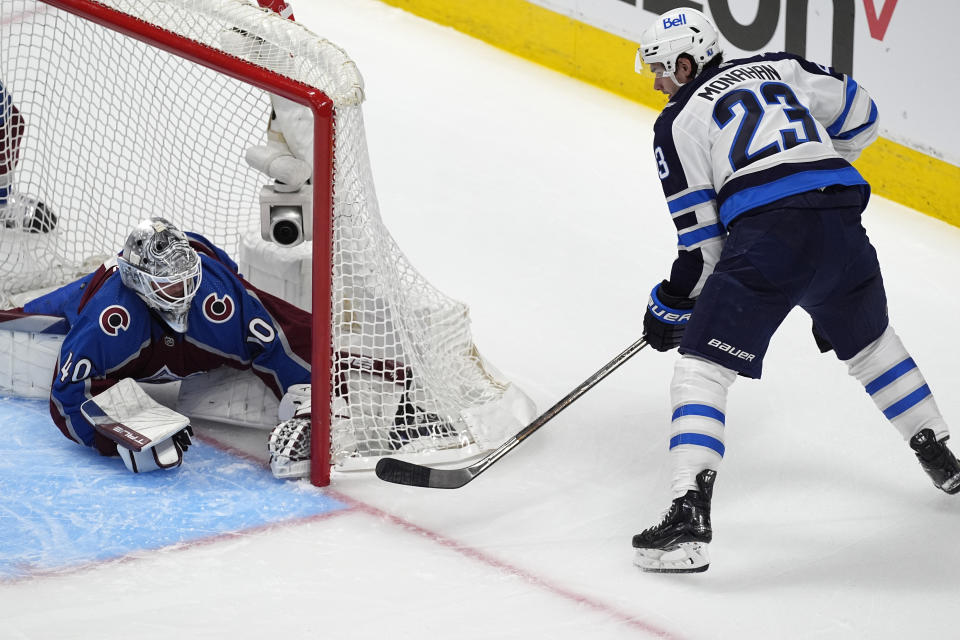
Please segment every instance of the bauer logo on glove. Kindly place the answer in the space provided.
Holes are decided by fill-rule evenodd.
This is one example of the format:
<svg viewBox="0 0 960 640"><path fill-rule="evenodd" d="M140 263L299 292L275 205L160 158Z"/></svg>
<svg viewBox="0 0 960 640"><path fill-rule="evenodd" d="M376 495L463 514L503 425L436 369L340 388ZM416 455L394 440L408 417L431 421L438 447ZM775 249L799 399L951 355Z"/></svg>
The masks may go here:
<svg viewBox="0 0 960 640"><path fill-rule="evenodd" d="M691 317L695 302L693 299L680 296L670 295L669 290L669 282L665 280L651 290L643 323L645 336L649 345L659 351L667 351L679 346L687 323Z"/></svg>

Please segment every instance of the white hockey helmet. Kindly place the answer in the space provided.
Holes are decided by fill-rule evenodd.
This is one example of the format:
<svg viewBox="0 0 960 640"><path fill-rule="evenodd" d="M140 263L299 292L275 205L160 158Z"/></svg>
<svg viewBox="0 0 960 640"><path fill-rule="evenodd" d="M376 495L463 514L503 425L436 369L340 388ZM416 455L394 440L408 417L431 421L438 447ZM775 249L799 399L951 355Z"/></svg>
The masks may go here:
<svg viewBox="0 0 960 640"><path fill-rule="evenodd" d="M645 64L662 63L665 69L664 75L675 82L676 61L680 54L687 53L696 61L699 71L708 62L723 51L719 44L719 34L717 28L702 12L689 8L677 8L661 15L642 33L635 63L635 71L642 74Z"/></svg>
<svg viewBox="0 0 960 640"><path fill-rule="evenodd" d="M200 285L202 276L200 260L183 232L164 218L154 217L142 222L131 232L117 261L123 283L132 290L151 308L158 312L171 329L180 333L185 332L190 304Z"/></svg>

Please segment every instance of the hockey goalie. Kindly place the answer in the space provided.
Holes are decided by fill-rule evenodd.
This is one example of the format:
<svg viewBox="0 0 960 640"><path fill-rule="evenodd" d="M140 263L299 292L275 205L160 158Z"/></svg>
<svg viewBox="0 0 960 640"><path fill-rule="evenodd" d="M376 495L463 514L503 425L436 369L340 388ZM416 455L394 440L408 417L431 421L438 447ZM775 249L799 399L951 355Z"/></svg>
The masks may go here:
<svg viewBox="0 0 960 640"><path fill-rule="evenodd" d="M434 290L407 260L379 217L362 122L363 81L344 51L294 23L289 5L281 0L260 0L261 10L246 1L179 3L162 27L207 38L202 45L318 88L333 101L336 117L332 261L330 318L314 318L310 312L313 246L307 234L313 181L314 122L312 112L288 100L206 75L202 101L188 88L180 98L171 91L162 126L120 104L122 113L106 112L103 122L124 118L124 136L155 152L173 139L189 141L201 155L197 173L167 184L151 161L170 162L161 152L126 159L125 174L92 203L72 187L111 178L92 155L55 164L40 161L38 149L60 154L60 146L46 142L59 113L29 81L17 84L30 108L4 111L17 140L4 146L8 174L19 153L33 167L52 168L27 184L56 208L62 219L36 214L41 208L15 209L18 228L50 230L47 234L6 233L0 227L0 250L27 257L29 265L45 264L20 237L57 241L58 256L80 251L80 235L130 233L87 247L68 266L92 265L72 271L39 297L10 276L0 280L0 294L9 310L0 313L0 394L49 398L53 421L66 437L108 455L118 454L132 471L172 469L189 461L190 426L199 430L205 421L263 430L273 472L280 477L303 477L310 472L310 418L323 413L331 422L331 458L338 469L371 469L382 455L412 456L426 463L460 460L491 450L533 417L533 403L480 355L471 339L467 307ZM331 394L322 407L310 406L312 332L318 321L331 323ZM300 236L288 244L265 230L263 212L270 207L299 212ZM134 393L156 383L174 383L179 389L175 404L162 411ZM138 48L138 64L128 73L151 73L150 63L169 65L168 77L182 77L181 61ZM136 100L144 84L108 68L93 76L98 82L121 81L130 100ZM72 115L69 125L96 139L114 134L97 119L86 125ZM190 110L219 104L216 91L232 111L229 120ZM59 12L33 14L31 20L58 22ZM50 61L43 73L59 72L64 55ZM217 127L236 124L245 130L223 135ZM269 191L270 203L256 200ZM28 51L17 59L34 60Z"/></svg>
<svg viewBox="0 0 960 640"><path fill-rule="evenodd" d="M45 319L61 318L67 326L55 363L47 372L56 371L50 391L50 408L53 421L66 437L108 456L119 455L132 472L178 467L190 441L189 419L175 412L163 413L153 406L151 447L133 448L148 431L137 426L147 405L135 382L147 384L182 380L180 410L202 417L245 426L272 428L276 423L269 409L277 408L280 423L270 435L271 466L276 477L304 477L309 474L310 314L249 284L237 273L234 261L198 234L185 234L167 220L155 217L136 226L117 259L109 260L94 273L2 314L7 323L40 328ZM434 447L446 440L450 449L467 445L449 423L421 407L409 372L404 365L345 352L336 358L337 386L333 410L334 449L345 455L413 451L424 438ZM243 420L231 419L231 413L245 415ZM273 395L273 403L266 399L263 388ZM244 401L237 401L236 390L242 390ZM42 386L33 379L31 389Z"/></svg>

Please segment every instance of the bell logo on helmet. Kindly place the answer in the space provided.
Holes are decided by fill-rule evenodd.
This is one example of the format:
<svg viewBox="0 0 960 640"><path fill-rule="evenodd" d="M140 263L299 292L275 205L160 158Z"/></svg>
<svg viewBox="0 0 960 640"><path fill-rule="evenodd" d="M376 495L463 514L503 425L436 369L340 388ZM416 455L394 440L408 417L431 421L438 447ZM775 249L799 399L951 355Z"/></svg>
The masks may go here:
<svg viewBox="0 0 960 640"><path fill-rule="evenodd" d="M640 36L640 44L635 62L635 70L639 73L646 73L645 65L650 66L657 64L663 65L662 76L675 81L676 63L680 54L687 54L698 64L694 74L700 71L705 64L723 52L718 40L719 34L716 27L709 18L697 10L685 7L671 10L659 16Z"/></svg>
<svg viewBox="0 0 960 640"><path fill-rule="evenodd" d="M681 26L687 24L686 16L685 14L681 14L673 18L664 18L663 23L664 29L668 29L672 27Z"/></svg>

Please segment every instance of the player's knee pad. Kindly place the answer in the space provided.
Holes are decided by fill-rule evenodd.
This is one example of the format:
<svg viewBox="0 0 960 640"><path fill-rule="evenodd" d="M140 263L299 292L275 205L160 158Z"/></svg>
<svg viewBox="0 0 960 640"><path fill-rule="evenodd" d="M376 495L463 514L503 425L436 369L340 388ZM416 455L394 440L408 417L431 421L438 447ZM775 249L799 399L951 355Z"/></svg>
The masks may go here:
<svg viewBox="0 0 960 640"><path fill-rule="evenodd" d="M727 390L737 377L735 371L698 357L682 356L676 365L671 385L671 398L672 406L670 448L674 471L673 490L679 495L690 489L697 489L696 475L705 469L717 469L725 452L724 436Z"/></svg>
<svg viewBox="0 0 960 640"><path fill-rule="evenodd" d="M884 415L898 430L907 441L924 428L931 428L940 440L948 435L948 429L922 373L892 328L888 326L882 335L846 362L849 373L864 385L865 390Z"/></svg>

